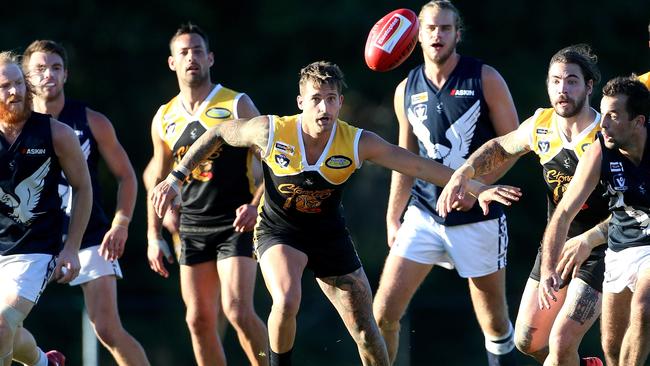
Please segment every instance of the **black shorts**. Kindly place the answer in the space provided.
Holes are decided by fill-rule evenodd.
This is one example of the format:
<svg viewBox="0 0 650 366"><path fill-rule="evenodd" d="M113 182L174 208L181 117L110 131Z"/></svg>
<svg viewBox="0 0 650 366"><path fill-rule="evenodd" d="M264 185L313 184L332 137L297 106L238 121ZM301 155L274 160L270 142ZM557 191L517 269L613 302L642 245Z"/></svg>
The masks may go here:
<svg viewBox="0 0 650 366"><path fill-rule="evenodd" d="M312 235L302 235L299 233L285 233L273 232L256 227L254 243L256 255L259 259L266 250L275 245L282 244L288 245L306 254L308 258L307 268L311 270L316 278L320 278L345 275L353 272L362 267L361 263L351 238L347 230L340 235L327 237Z"/></svg>
<svg viewBox="0 0 650 366"><path fill-rule="evenodd" d="M181 249L179 263L183 265L191 265L211 261L220 260L234 256L253 257L252 232L248 232L240 233L235 231L233 226L231 224L219 226L193 226L181 225L179 230L181 241Z"/></svg>
<svg viewBox="0 0 650 366"><path fill-rule="evenodd" d="M584 281L588 285L594 289L602 293L602 288L604 279L605 263L605 251L608 245L604 244L593 249L590 255L581 266L576 277ZM534 266L528 278L530 278L539 282L541 277L540 269L541 267L541 247L539 247ZM568 285L568 281L563 281L561 288L562 288Z"/></svg>

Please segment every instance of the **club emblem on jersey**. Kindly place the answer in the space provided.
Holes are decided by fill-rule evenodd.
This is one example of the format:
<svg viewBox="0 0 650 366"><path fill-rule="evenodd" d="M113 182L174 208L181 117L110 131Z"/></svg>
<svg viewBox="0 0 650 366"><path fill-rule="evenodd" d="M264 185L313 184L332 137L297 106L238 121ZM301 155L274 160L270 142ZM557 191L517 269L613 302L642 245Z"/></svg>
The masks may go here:
<svg viewBox="0 0 650 366"><path fill-rule="evenodd" d="M347 157L340 155L334 155L336 156L332 156L326 160L325 165L330 168L335 169L341 169L349 167L352 163L351 159Z"/></svg>
<svg viewBox="0 0 650 366"><path fill-rule="evenodd" d="M423 121L427 119L427 105L425 104L419 104L414 106L413 105L413 110L416 117L419 121Z"/></svg>
<svg viewBox="0 0 650 366"><path fill-rule="evenodd" d="M419 93L411 95L411 104L413 105L417 104L426 103L428 100L428 92L421 92L423 93Z"/></svg>
<svg viewBox="0 0 650 366"><path fill-rule="evenodd" d="M444 103L440 102L438 103L437 103L436 107L436 111L438 114L442 114L443 108L443 104Z"/></svg>
<svg viewBox="0 0 650 366"><path fill-rule="evenodd" d="M0 187L0 202L14 210L9 215L15 220L23 224L29 224L37 215L42 214L33 212L40 200L40 195L44 185L44 181L46 176L49 171L51 158L48 158L33 174L22 181L15 187L13 194L6 192Z"/></svg>
<svg viewBox="0 0 650 366"><path fill-rule="evenodd" d="M615 173L619 173L623 172L623 166L621 162L610 162L610 172Z"/></svg>
<svg viewBox="0 0 650 366"><path fill-rule="evenodd" d="M538 147L541 153L547 153L550 149L550 145L549 141L538 141Z"/></svg>
<svg viewBox="0 0 650 366"><path fill-rule="evenodd" d="M214 107L209 109L205 112L205 116L215 119L224 119L230 117L232 113L227 109L223 108Z"/></svg>
<svg viewBox="0 0 650 366"><path fill-rule="evenodd" d="M277 141L274 146L276 150L277 150L282 153L286 154L290 156L293 156L295 152L295 147L286 143L279 141Z"/></svg>
<svg viewBox="0 0 650 366"><path fill-rule="evenodd" d="M289 165L290 161L290 160L286 155L282 154L278 154L274 156L275 160L275 161L280 167L285 168Z"/></svg>
<svg viewBox="0 0 650 366"><path fill-rule="evenodd" d="M613 177L614 185L614 190L617 191L623 191L627 190L626 181L625 176L622 174L617 174Z"/></svg>
<svg viewBox="0 0 650 366"><path fill-rule="evenodd" d="M304 184L307 186L312 186L314 183L312 179L311 178L307 178L304 180Z"/></svg>
<svg viewBox="0 0 650 366"><path fill-rule="evenodd" d="M191 139L196 140L198 136L198 132L196 128L193 128L190 133L190 135Z"/></svg>
<svg viewBox="0 0 650 366"><path fill-rule="evenodd" d="M641 194L645 196L647 192L645 182L643 182L638 186L638 190Z"/></svg>
<svg viewBox="0 0 650 366"><path fill-rule="evenodd" d="M563 164L566 169L570 169L571 167L571 162L569 158L565 158L563 162Z"/></svg>
<svg viewBox="0 0 650 366"><path fill-rule="evenodd" d="M470 147L480 113L480 102L478 99L461 117L449 126L445 133L445 137L448 141L450 146L443 145L439 143L432 141L430 131L422 122L413 111L409 109L407 113L407 117L413 128L413 132L422 144L423 144L428 156L433 159L442 160L443 164L455 170L464 163Z"/></svg>

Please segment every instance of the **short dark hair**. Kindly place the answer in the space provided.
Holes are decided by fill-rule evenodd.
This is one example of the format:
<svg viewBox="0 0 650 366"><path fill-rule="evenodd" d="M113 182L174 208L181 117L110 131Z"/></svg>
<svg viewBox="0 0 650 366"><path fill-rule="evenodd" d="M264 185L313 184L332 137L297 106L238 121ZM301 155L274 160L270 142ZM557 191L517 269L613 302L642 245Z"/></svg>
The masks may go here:
<svg viewBox="0 0 650 366"><path fill-rule="evenodd" d="M63 66L67 71L68 63L68 58L67 53L64 47L60 44L54 41L50 40L35 40L26 48L23 54L23 58L22 63L23 69L26 70L32 55L37 52L52 53L60 56L63 62Z"/></svg>
<svg viewBox="0 0 650 366"><path fill-rule="evenodd" d="M598 59L597 55L593 53L592 48L586 44L579 44L566 47L557 52L551 59L549 63L549 69L554 63L575 64L579 66L583 74L585 81L592 80L594 86L600 82L601 78L600 70L597 65Z"/></svg>
<svg viewBox="0 0 650 366"><path fill-rule="evenodd" d="M625 109L631 119L639 115L643 115L648 123L650 116L650 92L646 86L640 81L638 79L636 75L632 74L631 76L623 77L615 77L607 82L602 91L603 96L612 97L619 95L627 96L627 99Z"/></svg>
<svg viewBox="0 0 650 366"><path fill-rule="evenodd" d="M207 35L198 25L188 22L189 23L182 24L176 31L169 42L170 52L173 52L172 47L173 42L180 36L186 34L197 34L202 38L206 48L206 51L209 51L210 47L209 46L209 40Z"/></svg>
<svg viewBox="0 0 650 366"><path fill-rule="evenodd" d="M320 87L324 83L334 86L341 95L343 88L347 86L345 82L343 73L339 67L335 64L327 61L316 61L302 68L300 72L300 76L299 87L302 94L303 89L307 82L311 81L316 87Z"/></svg>

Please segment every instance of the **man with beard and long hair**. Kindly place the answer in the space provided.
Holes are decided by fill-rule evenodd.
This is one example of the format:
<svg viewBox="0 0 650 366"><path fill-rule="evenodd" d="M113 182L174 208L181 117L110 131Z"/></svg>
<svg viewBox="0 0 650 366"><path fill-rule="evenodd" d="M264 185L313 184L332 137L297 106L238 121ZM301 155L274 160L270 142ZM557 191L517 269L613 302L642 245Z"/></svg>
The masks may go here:
<svg viewBox="0 0 650 366"><path fill-rule="evenodd" d="M513 329L509 317L505 294L505 272L508 237L505 216L500 206L494 206L485 217L473 197L468 196L456 205L456 211L444 218L436 210L436 201L441 189L429 183L393 172L386 220L388 244L390 248L374 303L374 313L387 344L391 361L395 361L399 344L400 321L413 295L433 266L438 265L449 269L456 268L460 276L468 279L471 297L479 325L485 337L485 345L490 365L514 365ZM518 127L518 119L512 98L504 80L494 68L475 58L458 55L456 48L461 38L462 22L457 8L449 1L441 0L428 2L422 8L419 15L420 24L419 41L423 51L424 64L417 67L395 89L394 106L399 124L399 145L423 156L435 160L455 169L462 165L468 155L490 138L507 134ZM489 176L480 177L484 183L493 183L508 167L504 168ZM403 223L399 220L408 204Z"/></svg>
<svg viewBox="0 0 650 366"><path fill-rule="evenodd" d="M226 359L217 331L219 306L237 332L241 345L251 365L268 365L268 341L266 328L252 306L257 264L253 257L252 229L257 217L257 206L261 191L254 186L253 165L255 161L254 150L222 144L218 150L191 172L184 172L188 182L183 186L179 230L181 239L180 268L181 291L186 307L186 321L190 331L195 358L198 365L225 365ZM233 91L211 81L210 70L214 60L206 34L195 24L187 24L180 27L171 39L168 66L176 73L180 93L157 111L151 126L154 153L150 169L152 182L157 184L171 172L174 161L179 162L190 147L207 129L233 118L250 118L260 115L248 95ZM151 269L164 277L168 277L168 272L163 263L163 247L168 261L173 261L173 257L161 235L161 221L149 202L148 223L148 257Z"/></svg>
<svg viewBox="0 0 650 366"><path fill-rule="evenodd" d="M578 162L595 138L599 128L600 114L589 106L589 101L594 87L600 79L596 56L588 45L573 45L560 50L550 60L546 82L551 108L540 108L515 131L503 137L492 139L475 151L459 169L441 195L439 206L444 213L450 210L450 203L458 194L467 178L478 177L490 173L499 167L531 151L538 155L547 189L548 213L549 220L575 173ZM542 306L538 300L538 294L545 270L540 264L548 248L541 247L523 293L516 322L515 342L519 350L546 365L603 365L596 357L579 358L578 348L584 335L599 317L601 305L604 265L605 237L603 232L607 232L607 202L601 189L593 193L571 225L570 238L564 246L564 262L570 263L563 274L565 279L552 307Z"/></svg>
<svg viewBox="0 0 650 366"><path fill-rule="evenodd" d="M36 112L48 114L71 127L78 137L86 158L93 188L93 203L90 220L83 237L79 255L81 266L80 275L69 283L74 286L80 285L84 295L84 300L90 321L97 336L119 365L149 365L143 347L123 328L118 311L117 300L116 279L123 276L117 259L123 254L128 234L128 226L133 213L137 191L137 182L134 171L127 155L117 138L111 122L102 114L87 107L85 103L65 97L64 86L68 76L67 53L63 46L51 40L38 40L31 43L23 54L23 68L32 86L34 102L33 108ZM118 183L115 212L111 223L102 206L102 191L99 183L98 166L101 157ZM64 212L69 215L69 187L66 177L62 177L59 187Z"/></svg>
<svg viewBox="0 0 650 366"><path fill-rule="evenodd" d="M78 275L80 268L78 255L81 239L89 217L92 200L92 190L87 166L77 138L70 127L45 115L31 111L31 97L28 84L21 69L16 55L10 52L1 52L0 57L0 189L0 365L9 366L13 359L25 365L63 365L64 359L60 353L46 355L37 347L33 337L22 328L22 323L36 303L51 277L61 283L68 283ZM60 208L61 200L58 194L58 184L62 171L70 176L69 184L72 188L71 215L67 237L63 242L63 213Z"/></svg>

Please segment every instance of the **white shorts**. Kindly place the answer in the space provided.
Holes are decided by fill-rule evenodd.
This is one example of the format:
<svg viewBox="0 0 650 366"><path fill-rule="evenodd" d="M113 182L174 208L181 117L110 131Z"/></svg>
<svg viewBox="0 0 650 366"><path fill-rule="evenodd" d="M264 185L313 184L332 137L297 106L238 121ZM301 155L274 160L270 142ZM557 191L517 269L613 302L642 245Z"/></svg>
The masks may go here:
<svg viewBox="0 0 650 366"><path fill-rule="evenodd" d="M619 293L627 287L634 293L636 284L639 277L643 271L650 270L650 246L640 246L628 248L618 252L607 249L605 257L605 268L603 288L603 292Z"/></svg>
<svg viewBox="0 0 650 366"><path fill-rule="evenodd" d="M79 256L81 267L80 273L74 280L69 283L72 286L79 285L93 280L103 276L114 275L120 280L122 277L122 273L118 261L108 261L99 254L99 245L80 250Z"/></svg>
<svg viewBox="0 0 650 366"><path fill-rule="evenodd" d="M55 257L48 254L18 254L12 255L0 256L0 291L4 294L16 294L34 303L35 304L52 276L55 266Z"/></svg>
<svg viewBox="0 0 650 366"><path fill-rule="evenodd" d="M397 234L395 242L391 248L390 255L396 255L419 263L436 265L449 269L456 268L460 276L464 278L479 277L493 273L506 266L507 261L506 257L508 242L507 228L505 214L497 219L468 224L453 226L445 226L437 223L429 213L411 205L405 213L403 222Z"/></svg>

